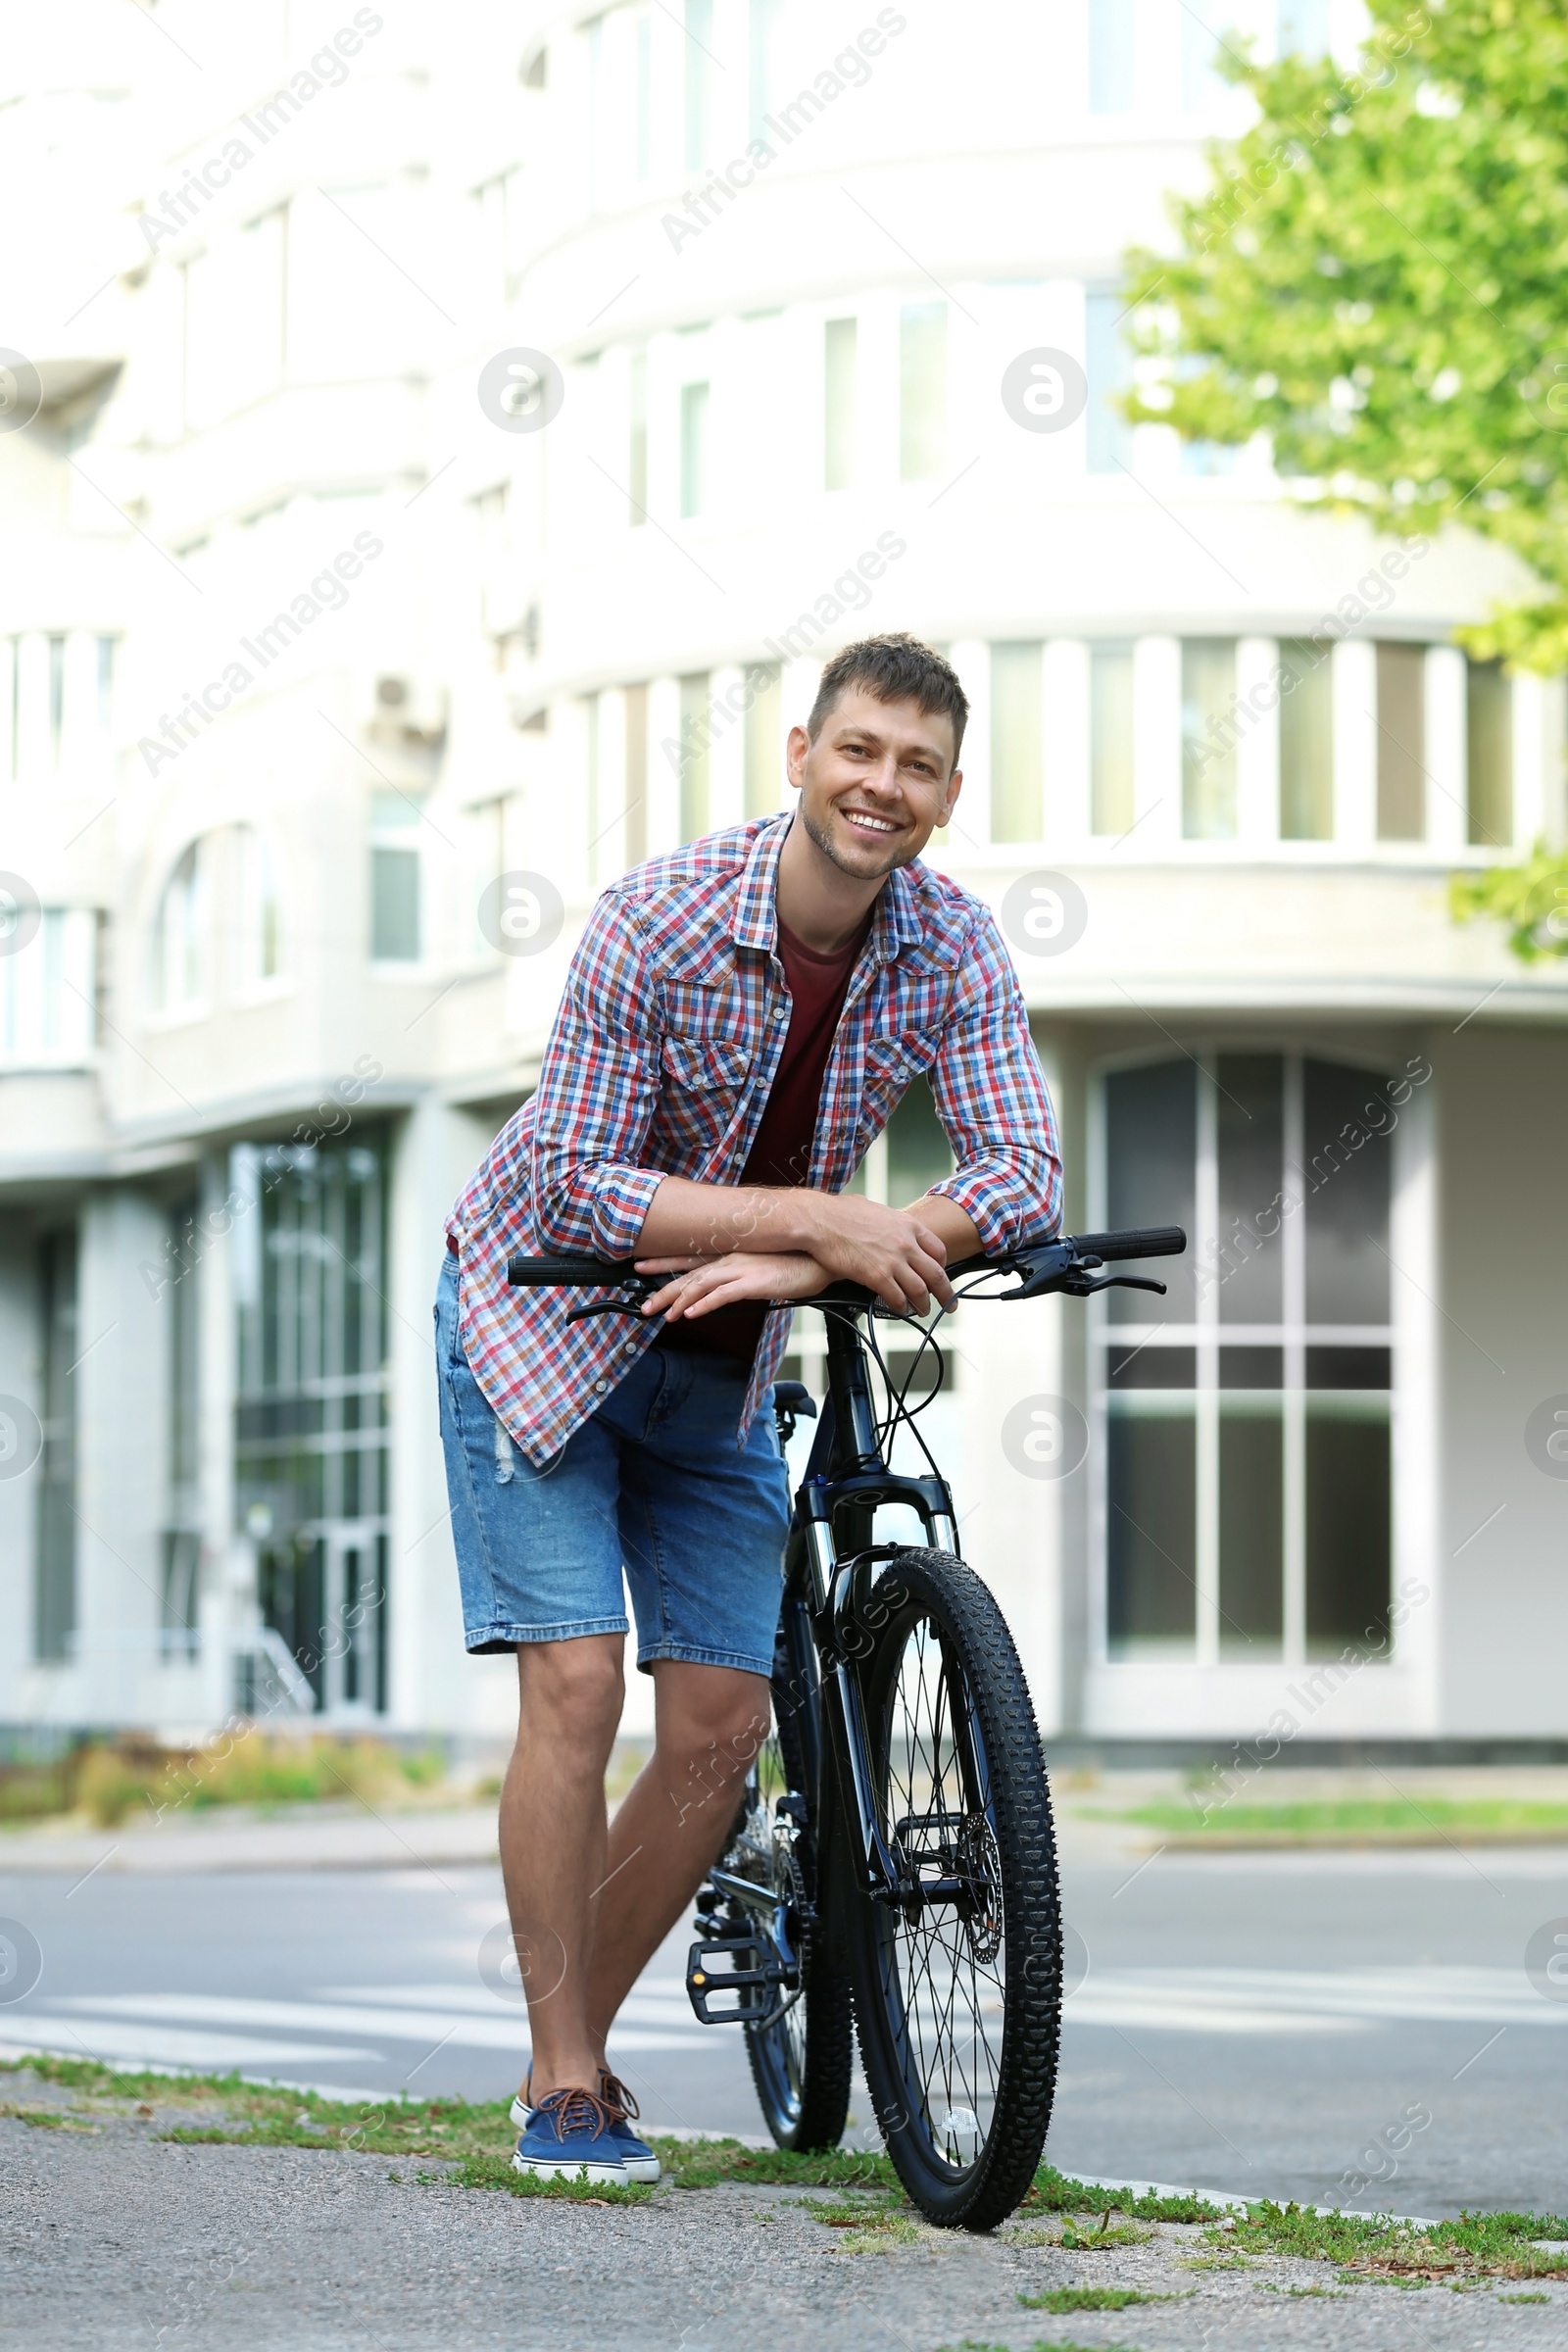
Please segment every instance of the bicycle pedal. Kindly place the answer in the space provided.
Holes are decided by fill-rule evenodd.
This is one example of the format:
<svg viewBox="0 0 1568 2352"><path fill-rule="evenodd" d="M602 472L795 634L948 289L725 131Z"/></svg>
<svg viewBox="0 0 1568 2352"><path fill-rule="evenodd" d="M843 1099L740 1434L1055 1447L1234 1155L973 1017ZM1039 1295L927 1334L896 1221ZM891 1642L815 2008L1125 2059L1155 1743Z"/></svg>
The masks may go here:
<svg viewBox="0 0 1568 2352"><path fill-rule="evenodd" d="M795 1989L796 1972L787 1966L767 1938L750 1935L739 1936L718 1936L696 1941L690 1946L685 1984L695 2015L703 2024L764 2023L778 2011L780 1991ZM711 1966L710 1957L737 1961L742 1954L755 1956L754 1965ZM732 1999L736 2005L715 2009L710 2004L724 1998Z"/></svg>

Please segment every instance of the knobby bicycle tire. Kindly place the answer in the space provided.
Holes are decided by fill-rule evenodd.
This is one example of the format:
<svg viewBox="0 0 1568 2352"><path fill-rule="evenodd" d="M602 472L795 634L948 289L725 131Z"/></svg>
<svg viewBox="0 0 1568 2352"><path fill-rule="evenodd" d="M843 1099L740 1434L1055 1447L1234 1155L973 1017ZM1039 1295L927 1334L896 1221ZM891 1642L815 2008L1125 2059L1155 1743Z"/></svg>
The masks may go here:
<svg viewBox="0 0 1568 2352"><path fill-rule="evenodd" d="M744 2034L755 2086L770 2133L779 2147L805 2152L837 2146L848 2117L854 2052L853 2007L848 1980L830 1963L821 1925L801 1939L804 1981L798 1999L786 2016L765 2027L745 2027ZM819 1900L819 1836L815 1775L807 1756L820 1754L820 1719L814 1713L810 1737L803 1738L802 1711L818 1707L815 1666L809 1632L798 1603L786 1602L786 1619L779 1632L772 1685L775 1729L760 1759L760 1793L772 1818L781 1793L797 1799L806 1815L795 1850L803 1896L813 1905ZM798 1637L792 1644L787 1636L792 1624Z"/></svg>
<svg viewBox="0 0 1568 2352"><path fill-rule="evenodd" d="M889 2154L910 2197L935 2224L980 2230L996 2228L1025 2197L1041 2159L1054 2094L1060 2021L1061 1966L1059 1891L1049 1790L1028 1690L1009 1632L994 1597L968 1567L949 1553L909 1548L889 1559L854 1629L881 1830L926 1877L967 1889L960 1898L901 1909L845 1886L858 2031L868 2086Z"/></svg>

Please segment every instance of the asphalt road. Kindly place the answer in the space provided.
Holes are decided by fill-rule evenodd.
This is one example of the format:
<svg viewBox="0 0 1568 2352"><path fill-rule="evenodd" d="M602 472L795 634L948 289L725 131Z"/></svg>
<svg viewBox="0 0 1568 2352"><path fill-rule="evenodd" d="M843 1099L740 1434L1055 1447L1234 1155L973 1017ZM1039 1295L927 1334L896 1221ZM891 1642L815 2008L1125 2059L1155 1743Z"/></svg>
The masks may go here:
<svg viewBox="0 0 1568 2352"><path fill-rule="evenodd" d="M1111 2180L1149 2180L1437 2216L1473 2206L1568 2210L1568 2001L1542 1996L1526 1976L1524 1947L1541 1925L1568 1915L1568 1851L1458 1851L1157 1857L1141 1867L1072 1864L1064 1879L1082 1979L1067 2005L1061 2090L1048 2152L1065 2170ZM107 2061L243 2072L351 2093L508 2094L526 2061L523 2011L484 1982L484 1942L503 1923L498 1873L484 1866L150 1876L0 1875L0 1915L22 1922L42 1946L43 1973L27 1997L0 2007L0 2048L79 2050ZM738 2035L694 2022L681 1986L685 1930L658 1955L628 2006L612 2052L655 2127L757 2133L760 2127ZM1381 2175L1358 2191L1346 2177Z"/></svg>

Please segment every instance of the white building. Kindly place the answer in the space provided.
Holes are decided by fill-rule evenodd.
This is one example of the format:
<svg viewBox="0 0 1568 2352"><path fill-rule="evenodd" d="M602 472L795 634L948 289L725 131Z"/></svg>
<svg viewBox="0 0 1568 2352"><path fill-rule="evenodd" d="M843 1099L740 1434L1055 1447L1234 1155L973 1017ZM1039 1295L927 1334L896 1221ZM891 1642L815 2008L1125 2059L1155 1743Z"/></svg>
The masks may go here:
<svg viewBox="0 0 1568 2352"><path fill-rule="evenodd" d="M1448 875L1563 834L1563 685L1471 666L1449 639L1520 574L1473 537L1404 548L1287 506L1261 453L1183 452L1166 428L1123 425L1120 256L1163 234L1162 191L1201 173L1201 140L1240 119L1181 0L1009 0L978 16L798 0L419 11L275 0L222 24L188 0L76 30L72 54L8 56L45 227L35 256L8 261L15 342L0 447L0 858L18 906L0 961L0 1725L200 1727L240 1702L459 1733L506 1727L511 1667L464 1658L434 1417L428 1315L449 1199L532 1082L570 947L596 888L647 854L782 804L781 741L838 644L895 626L947 646L972 698L965 793L939 858L1004 911L1064 1127L1071 1226L1182 1221L1196 1240L1163 1303L964 1310L954 1396L932 1412L973 1557L1012 1614L1049 1734L1224 1746L1284 1716L1310 1740L1564 1740L1562 1491L1544 1444L1563 1381L1553 1179L1563 1159L1568 985L1447 915ZM1237 0L1221 12L1257 37L1354 52L1355 9ZM864 1181L904 1199L943 1164L928 1105L910 1097ZM512 940L489 915L505 874L564 919Z"/></svg>

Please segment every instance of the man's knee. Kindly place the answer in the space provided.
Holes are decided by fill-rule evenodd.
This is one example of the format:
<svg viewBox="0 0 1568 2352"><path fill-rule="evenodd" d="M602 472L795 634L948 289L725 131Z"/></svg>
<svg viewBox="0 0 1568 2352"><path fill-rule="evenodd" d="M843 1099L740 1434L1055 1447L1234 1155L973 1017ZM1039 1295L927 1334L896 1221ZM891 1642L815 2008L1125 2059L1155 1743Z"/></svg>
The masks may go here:
<svg viewBox="0 0 1568 2352"><path fill-rule="evenodd" d="M769 1696L767 1684L760 1677L728 1669L687 1667L660 1690L658 1740L667 1762L679 1763L684 1759L710 1758L736 1774L743 1774L768 1736Z"/></svg>
<svg viewBox="0 0 1568 2352"><path fill-rule="evenodd" d="M594 1636L577 1639L524 1646L518 1652L521 1713L525 1719L558 1718L564 1727L581 1735L614 1735L625 1697L619 1643Z"/></svg>

